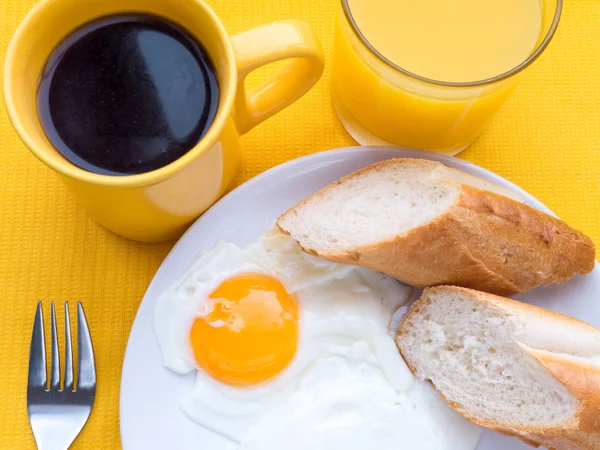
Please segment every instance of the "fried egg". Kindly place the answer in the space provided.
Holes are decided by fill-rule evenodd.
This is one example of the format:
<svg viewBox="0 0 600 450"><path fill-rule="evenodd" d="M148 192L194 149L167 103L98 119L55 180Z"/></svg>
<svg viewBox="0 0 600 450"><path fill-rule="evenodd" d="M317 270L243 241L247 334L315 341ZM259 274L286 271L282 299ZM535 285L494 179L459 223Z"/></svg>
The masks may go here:
<svg viewBox="0 0 600 450"><path fill-rule="evenodd" d="M178 281L158 299L154 316L154 326L164 366L179 373L196 372L193 388L180 401L181 408L190 419L230 439L239 450L298 448L363 450L376 444L383 450L402 443L415 450L424 449L473 450L477 441L479 430L449 409L430 386L414 379L398 352L390 325L393 313L409 299L411 289L390 278L363 268L330 262L305 254L293 240L272 228L256 242L244 248L221 241L212 249L202 252Z"/></svg>

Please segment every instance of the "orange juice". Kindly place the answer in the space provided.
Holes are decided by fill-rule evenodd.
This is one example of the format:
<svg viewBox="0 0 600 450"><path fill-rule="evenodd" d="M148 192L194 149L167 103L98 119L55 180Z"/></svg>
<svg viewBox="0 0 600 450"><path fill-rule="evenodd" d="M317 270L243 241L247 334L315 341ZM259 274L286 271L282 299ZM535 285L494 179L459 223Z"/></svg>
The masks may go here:
<svg viewBox="0 0 600 450"><path fill-rule="evenodd" d="M522 67L527 66L547 44L558 22L560 0L486 0L341 0L342 7L336 23L336 37L332 84L335 106L346 127L360 143L388 143L454 154L469 145L513 90Z"/></svg>

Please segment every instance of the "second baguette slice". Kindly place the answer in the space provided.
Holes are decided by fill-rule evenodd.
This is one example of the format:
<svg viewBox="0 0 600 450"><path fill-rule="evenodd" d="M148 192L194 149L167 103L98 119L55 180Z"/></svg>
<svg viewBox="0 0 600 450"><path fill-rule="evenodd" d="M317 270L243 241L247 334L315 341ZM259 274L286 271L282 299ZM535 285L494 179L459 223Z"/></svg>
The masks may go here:
<svg viewBox="0 0 600 450"><path fill-rule="evenodd" d="M588 324L550 310L469 289L450 286L426 288L420 299L414 303L399 325L397 344L406 362L417 377L431 382L451 407L476 424L508 435L513 435L534 446L543 445L550 450L600 450L600 330Z"/></svg>
<svg viewBox="0 0 600 450"><path fill-rule="evenodd" d="M297 241L305 251L332 261L363 266L389 275L409 284L421 287L448 284L472 288L502 295L510 295L543 285L564 282L577 273L584 274L593 270L595 254L594 244L587 236L555 218L515 200L512 193L475 177L433 161L414 159L392 159L372 165L347 176L316 193L282 215L277 222L278 227Z"/></svg>

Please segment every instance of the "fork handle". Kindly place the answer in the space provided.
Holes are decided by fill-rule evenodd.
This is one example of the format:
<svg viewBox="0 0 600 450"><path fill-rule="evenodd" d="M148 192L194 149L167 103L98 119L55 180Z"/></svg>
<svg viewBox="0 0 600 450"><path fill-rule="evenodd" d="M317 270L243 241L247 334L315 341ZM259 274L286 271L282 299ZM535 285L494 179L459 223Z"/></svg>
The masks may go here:
<svg viewBox="0 0 600 450"><path fill-rule="evenodd" d="M78 410L79 408L62 407L58 408L54 405L45 405L37 407L32 405L29 408L31 427L34 435L38 450L67 450L73 442L83 427L87 416L83 416Z"/></svg>

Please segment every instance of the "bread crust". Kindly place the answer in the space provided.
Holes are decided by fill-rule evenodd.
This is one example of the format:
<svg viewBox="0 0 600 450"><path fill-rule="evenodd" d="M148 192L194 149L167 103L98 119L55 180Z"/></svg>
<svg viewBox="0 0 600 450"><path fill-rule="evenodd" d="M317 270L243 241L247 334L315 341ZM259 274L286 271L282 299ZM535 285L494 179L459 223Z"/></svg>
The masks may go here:
<svg viewBox="0 0 600 450"><path fill-rule="evenodd" d="M595 263L595 248L590 238L558 219L512 199L495 193L449 180L443 180L459 187L459 194L451 207L428 223L409 230L389 240L340 252L329 252L303 247L306 252L332 261L363 266L389 275L411 285L421 287L441 285L456 285L502 295L510 295L526 291L539 286L565 282L577 273L585 274L593 270ZM425 164L436 167L442 164L429 161L392 159L367 167L347 176L318 192L282 215L276 223L282 231L293 236L284 224L314 197L323 195L326 191L368 171L379 170L395 164Z"/></svg>
<svg viewBox="0 0 600 450"><path fill-rule="evenodd" d="M524 345L523 349L570 391L579 404L576 414L562 423L546 427L535 427L517 426L481 419L471 414L461 405L445 398L441 391L440 394L452 408L469 420L478 425L505 435L513 436L534 447L544 446L551 450L600 450L600 367L584 360L585 355L568 355L553 352L553 348L537 349ZM402 338L408 331L410 321L419 321L418 303L425 301L430 293L459 292L472 300L483 304L496 306L518 317L523 321L547 321L546 325L550 328L562 325L564 332L578 328L582 338L586 334L591 334L590 339L597 342L600 349L600 331L588 324L559 313L494 295L454 286L441 286L425 289L422 296L412 307L400 323L397 342L400 351L412 373L416 375L418 371L415 363L403 349L401 344Z"/></svg>

